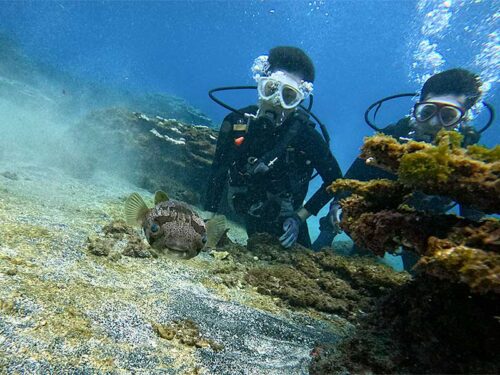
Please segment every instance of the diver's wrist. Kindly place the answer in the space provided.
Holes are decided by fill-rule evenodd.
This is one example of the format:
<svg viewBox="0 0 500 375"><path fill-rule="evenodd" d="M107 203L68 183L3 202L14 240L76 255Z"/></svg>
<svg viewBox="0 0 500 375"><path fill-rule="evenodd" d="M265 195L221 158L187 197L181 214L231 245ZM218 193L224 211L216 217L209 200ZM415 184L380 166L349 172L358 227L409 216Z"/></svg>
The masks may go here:
<svg viewBox="0 0 500 375"><path fill-rule="evenodd" d="M304 207L301 207L300 209L296 211L296 215L300 220L301 222L305 222L311 215Z"/></svg>

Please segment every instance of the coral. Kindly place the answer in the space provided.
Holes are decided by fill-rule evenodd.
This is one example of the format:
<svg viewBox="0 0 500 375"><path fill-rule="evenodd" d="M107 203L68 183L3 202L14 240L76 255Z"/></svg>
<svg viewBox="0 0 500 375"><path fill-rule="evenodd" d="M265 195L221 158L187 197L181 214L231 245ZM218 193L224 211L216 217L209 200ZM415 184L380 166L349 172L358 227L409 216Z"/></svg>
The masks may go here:
<svg viewBox="0 0 500 375"><path fill-rule="evenodd" d="M477 145L471 145L467 147L467 154L473 158L479 160L489 163L497 162L500 161L500 146L498 145L491 149L489 149L483 146Z"/></svg>
<svg viewBox="0 0 500 375"><path fill-rule="evenodd" d="M405 144L401 144L393 137L379 133L373 136L365 138L362 148L361 158L370 160L370 164L379 166L384 169L394 172L398 170L400 163L400 159L407 153L415 152L427 149L431 146L423 142L417 142L411 141Z"/></svg>
<svg viewBox="0 0 500 375"><path fill-rule="evenodd" d="M375 253L376 255L383 256L385 252L392 252L398 249L402 244L406 248L410 249L421 255L427 253L427 238L433 236L446 237L455 226L462 225L472 224L470 221L450 215L433 215L417 212L406 212L394 210L382 210L378 212L369 212L363 213L355 219L343 220L341 226L351 237L358 246L368 249Z"/></svg>
<svg viewBox="0 0 500 375"><path fill-rule="evenodd" d="M362 157L368 160L375 165L381 166L398 174L398 181L414 190L419 190L427 194L447 196L461 204L482 210L487 213L493 213L500 212L500 161L498 157L499 147L489 151L478 146L470 147L466 150L459 147L461 139L457 132L440 131L436 139L436 145L432 145L422 142L411 141L405 144L400 144L393 138L389 136L376 135L367 139L362 149Z"/></svg>
<svg viewBox="0 0 500 375"><path fill-rule="evenodd" d="M411 191L403 185L397 182L385 179L379 179L363 182L357 180L345 179L340 179L331 184L327 189L331 191L335 194L340 194L342 197L342 193L347 192L358 196L362 196L369 206L365 207L373 211L380 207L387 208L391 207L396 208Z"/></svg>
<svg viewBox="0 0 500 375"><path fill-rule="evenodd" d="M467 284L473 292L482 294L490 292L500 294L500 255L498 252L499 247L496 248L497 252L490 251L486 251L462 245L458 245L448 240L442 240L435 237L430 237L428 241L429 245L429 249L424 257L421 258L416 266L418 270L441 279L447 279L453 282L459 282ZM495 241L498 245L499 239L498 233Z"/></svg>
<svg viewBox="0 0 500 375"><path fill-rule="evenodd" d="M479 224L462 226L458 226L452 229L452 232L449 237L454 243L458 243L467 246L483 249L489 251L499 252L500 240L500 221L493 219L488 219L486 220L482 220Z"/></svg>
<svg viewBox="0 0 500 375"><path fill-rule="evenodd" d="M476 222L452 215L440 215L412 210L398 209L382 209L381 198L378 194L378 184L355 182L352 187L354 192L364 194L364 197L355 195L343 200L343 217L341 226L351 237L358 246L371 250L376 255L383 256L385 252L394 252L401 246L424 257L417 266L417 270L457 282L465 283L470 286L473 292L499 291L500 259L498 252L500 241L500 222L496 219L486 219L480 222ZM376 191L369 194L364 191L372 188ZM393 207L397 202L388 202L387 206ZM339 183L331 188L336 189ZM395 182L394 187L399 186Z"/></svg>
<svg viewBox="0 0 500 375"><path fill-rule="evenodd" d="M379 303L374 311L366 316L351 336L334 345L320 345L310 368L310 374L351 373L497 373L500 369L500 362L497 352L500 340L498 329L499 300L493 294L471 295L467 287L436 278L424 277L399 287Z"/></svg>
<svg viewBox="0 0 500 375"><path fill-rule="evenodd" d="M500 345L498 326L500 286L500 220L492 218L475 221L452 215L440 214L418 205L408 206L413 200L426 199L425 194L438 194L463 204L482 209L490 213L498 213L500 206L500 173L499 148L488 150L479 146L470 147L466 150L460 148L461 138L457 132L440 132L435 145L418 142L399 143L391 137L377 135L366 140L362 155L369 163L380 166L397 174L397 182L375 181L366 183L349 180L337 182L330 187L333 191L349 190L353 195L342 200L343 215L341 226L357 244L381 256L387 251L394 251L400 246L419 255L420 259L415 267L415 278L410 282L390 290L360 322L354 333L335 346L321 345L315 350L316 355L310 374L342 373L498 373L500 366L496 348Z"/></svg>
<svg viewBox="0 0 500 375"><path fill-rule="evenodd" d="M376 164L381 164L397 173L399 179L395 182L383 180L364 182L349 180L338 181L329 188L335 192L349 190L354 194L342 201L343 215L341 226L351 237L358 246L368 249L381 257L386 251L393 252L401 246L423 257L417 269L441 278L468 284L473 292L498 291L498 279L500 275L500 265L498 255L490 252L498 252L500 225L497 219L484 220L479 223L452 215L434 214L430 211L424 212L406 207L406 201L419 198L420 191L427 194L440 194L467 205L495 213L500 211L500 172L499 147L489 150L480 146L470 147L466 150L460 148L461 136L456 132L441 131L437 136L436 145L412 141L402 145L391 137L378 135L367 139L363 148L363 157L373 158Z"/></svg>

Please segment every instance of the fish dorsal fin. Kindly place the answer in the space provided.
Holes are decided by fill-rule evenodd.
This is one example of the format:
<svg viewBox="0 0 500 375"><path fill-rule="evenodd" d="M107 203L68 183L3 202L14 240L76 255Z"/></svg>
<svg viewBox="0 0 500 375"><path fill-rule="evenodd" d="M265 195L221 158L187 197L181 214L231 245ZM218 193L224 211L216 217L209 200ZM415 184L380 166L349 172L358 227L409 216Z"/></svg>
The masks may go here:
<svg viewBox="0 0 500 375"><path fill-rule="evenodd" d="M139 194L134 192L127 199L125 203L125 216L127 224L132 225L141 225L149 210L146 204L142 198Z"/></svg>
<svg viewBox="0 0 500 375"><path fill-rule="evenodd" d="M163 191L160 190L155 193L154 204L156 205L159 203L166 201L170 200L169 199L168 194Z"/></svg>
<svg viewBox="0 0 500 375"><path fill-rule="evenodd" d="M207 221L206 225L207 237L207 242L205 246L210 249L214 249L219 241L226 231L226 219L224 215L218 215Z"/></svg>

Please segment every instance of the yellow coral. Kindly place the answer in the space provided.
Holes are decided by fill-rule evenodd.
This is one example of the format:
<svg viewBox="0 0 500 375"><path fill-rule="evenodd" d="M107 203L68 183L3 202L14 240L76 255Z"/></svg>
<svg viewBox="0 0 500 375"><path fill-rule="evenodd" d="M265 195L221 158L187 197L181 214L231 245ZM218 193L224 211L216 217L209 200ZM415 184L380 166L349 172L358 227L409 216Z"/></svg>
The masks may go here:
<svg viewBox="0 0 500 375"><path fill-rule="evenodd" d="M500 292L500 256L498 253L486 251L461 245L458 246L447 240L442 240L435 237L430 237L428 241L429 247L429 255L421 258L416 268L423 270L427 273L442 279L447 279L454 282L461 282L469 285L472 291L479 293L493 292L499 294Z"/></svg>
<svg viewBox="0 0 500 375"><path fill-rule="evenodd" d="M467 147L467 155L475 159L490 163L496 162L500 162L500 144L491 149L489 149L483 146L477 145L471 145Z"/></svg>
<svg viewBox="0 0 500 375"><path fill-rule="evenodd" d="M366 140L363 149L362 157L372 158L375 165L379 165L398 174L399 181L407 187L415 190L419 190L426 194L447 196L459 203L490 213L500 212L500 161L498 156L500 152L498 148L488 150L479 146L471 147L467 150L460 148L461 136L453 131L441 131L436 138L437 145L412 141L405 144L400 144L391 137L377 135Z"/></svg>
<svg viewBox="0 0 500 375"><path fill-rule="evenodd" d="M449 157L447 151L447 147L444 145L440 145L433 149L407 154L402 157L398 173L400 180L407 185L412 185L417 184L421 181L433 181L440 183L448 181L452 171L449 165Z"/></svg>

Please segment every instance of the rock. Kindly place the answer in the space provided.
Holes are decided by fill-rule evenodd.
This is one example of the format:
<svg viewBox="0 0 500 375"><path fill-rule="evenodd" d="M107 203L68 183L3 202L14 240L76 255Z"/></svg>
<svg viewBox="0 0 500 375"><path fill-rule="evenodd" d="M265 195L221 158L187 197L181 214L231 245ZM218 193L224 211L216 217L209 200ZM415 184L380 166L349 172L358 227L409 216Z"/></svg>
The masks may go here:
<svg viewBox="0 0 500 375"><path fill-rule="evenodd" d="M111 108L92 112L72 131L78 153L73 149L65 156L65 164L71 173L79 172L86 167L85 177L92 170L101 169L118 174L141 187L151 191L164 190L173 198L196 204L204 194L204 189L208 178L217 140L217 131L207 127L194 126L178 120L146 116L144 114L120 108ZM91 155L83 160L76 159L77 155ZM121 157L116 159L117 151Z"/></svg>
<svg viewBox="0 0 500 375"><path fill-rule="evenodd" d="M177 321L174 321L169 324L165 325L154 323L153 327L159 337L169 340L175 339L182 344L190 347L203 348L210 348L214 351L220 351L225 347L224 346L213 341L202 337L199 328L196 323L190 320L181 320Z"/></svg>
<svg viewBox="0 0 500 375"><path fill-rule="evenodd" d="M12 300L4 300L0 299L0 311L2 311L2 310L7 313L11 313L14 311L15 307L15 302Z"/></svg>
<svg viewBox="0 0 500 375"><path fill-rule="evenodd" d="M121 259L122 258L122 254L118 252L114 252L109 255L109 260L113 261L117 261Z"/></svg>
<svg viewBox="0 0 500 375"><path fill-rule="evenodd" d="M13 276L17 274L17 270L16 268L12 268L8 270L4 273L9 276Z"/></svg>
<svg viewBox="0 0 500 375"><path fill-rule="evenodd" d="M88 237L87 242L87 248L89 252L97 256L108 256L113 247L113 242L109 239L103 238L93 235Z"/></svg>
<svg viewBox="0 0 500 375"><path fill-rule="evenodd" d="M148 245L146 245L140 238L136 238L128 241L128 243L122 253L125 256L141 258L149 258L154 257Z"/></svg>
<svg viewBox="0 0 500 375"><path fill-rule="evenodd" d="M215 258L215 259L220 261L221 260L227 259L229 255L229 252L225 251L213 251L209 253Z"/></svg>
<svg viewBox="0 0 500 375"><path fill-rule="evenodd" d="M134 229L130 226L126 224L127 223L123 220L114 220L108 224L103 227L103 232L108 235L117 235L117 237L122 237L123 234L134 235L135 233Z"/></svg>

